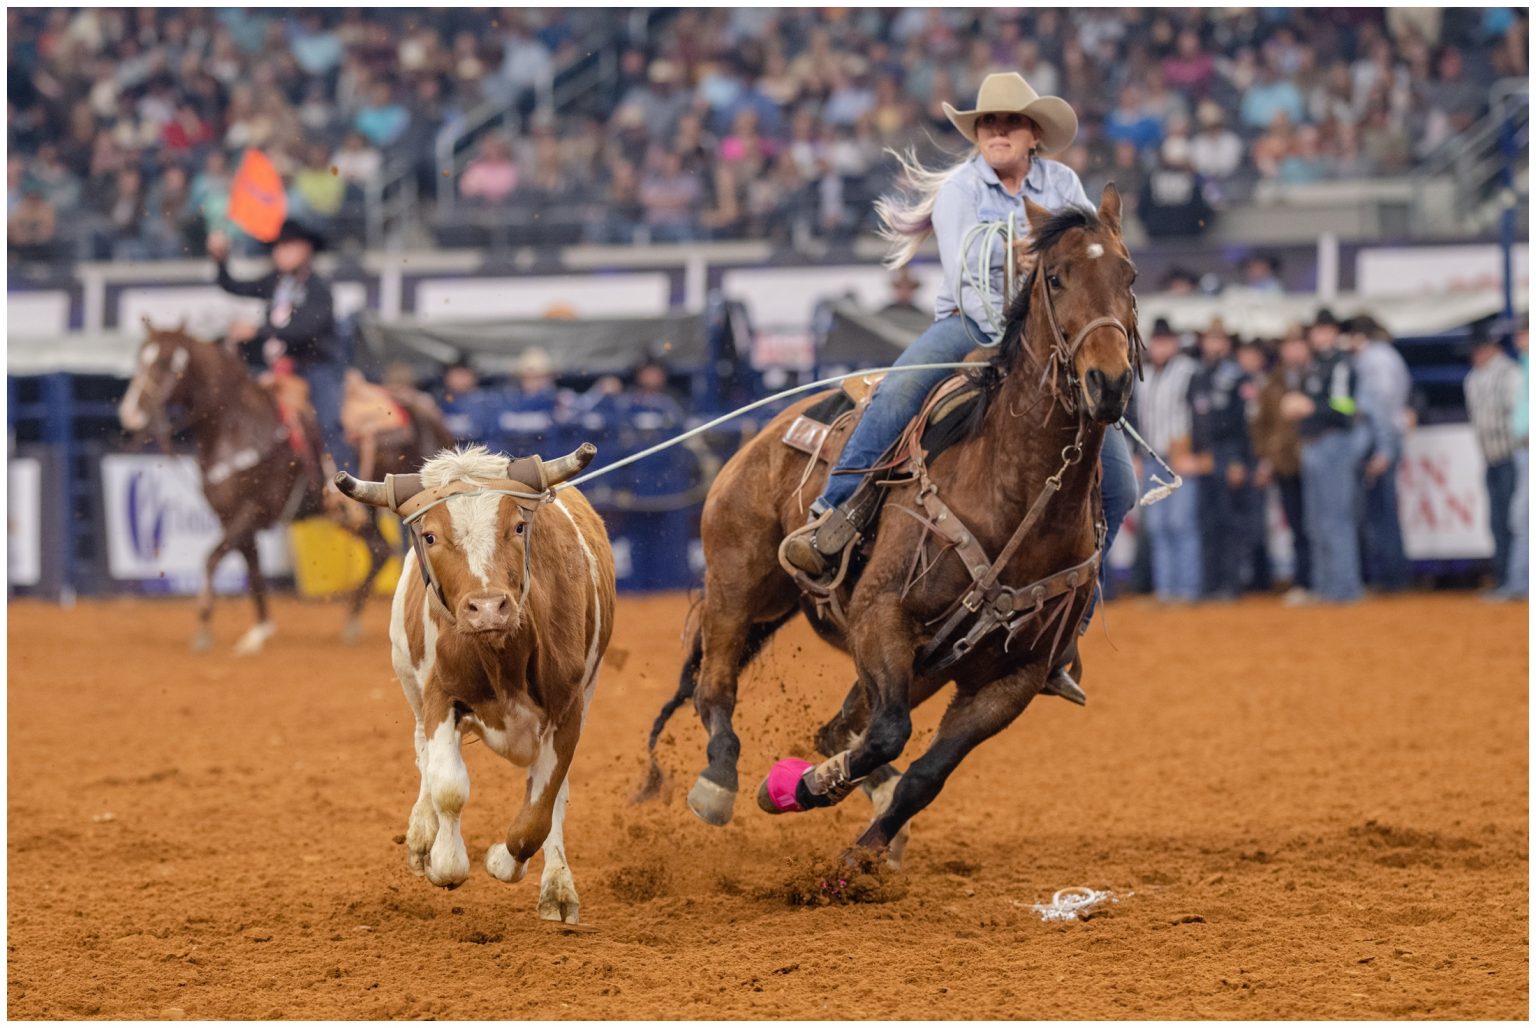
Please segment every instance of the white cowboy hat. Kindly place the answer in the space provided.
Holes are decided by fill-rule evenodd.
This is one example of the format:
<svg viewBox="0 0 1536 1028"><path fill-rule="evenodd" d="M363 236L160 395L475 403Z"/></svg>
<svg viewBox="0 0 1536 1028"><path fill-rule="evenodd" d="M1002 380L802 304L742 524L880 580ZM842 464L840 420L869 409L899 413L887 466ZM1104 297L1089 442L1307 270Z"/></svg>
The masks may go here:
<svg viewBox="0 0 1536 1028"><path fill-rule="evenodd" d="M945 102L942 107L952 123L969 142L976 143L975 121L984 113L1022 113L1040 125L1041 135L1039 148L1042 153L1056 152L1066 148L1075 139L1078 123L1074 110L1064 100L1055 96L1041 97L1018 72L989 74L979 88L976 110L960 111Z"/></svg>

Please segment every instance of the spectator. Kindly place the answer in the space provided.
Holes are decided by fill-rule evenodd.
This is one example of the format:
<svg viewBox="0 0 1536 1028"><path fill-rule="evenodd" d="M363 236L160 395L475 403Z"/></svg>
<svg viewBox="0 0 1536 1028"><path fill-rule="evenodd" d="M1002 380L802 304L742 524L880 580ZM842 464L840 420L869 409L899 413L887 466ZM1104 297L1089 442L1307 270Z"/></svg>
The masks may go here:
<svg viewBox="0 0 1536 1028"><path fill-rule="evenodd" d="M1290 151L1278 162L1277 177L1280 182L1290 185L1320 182L1326 176L1318 129L1311 125L1302 125L1295 133Z"/></svg>
<svg viewBox="0 0 1536 1028"><path fill-rule="evenodd" d="M1292 125L1300 122L1306 117L1302 97L1295 84L1281 77L1279 72L1268 62L1261 64L1257 81L1243 93L1241 108L1242 124L1252 130L1261 130L1270 127L1278 114L1284 114Z"/></svg>
<svg viewBox="0 0 1536 1028"><path fill-rule="evenodd" d="M1513 458L1516 466L1515 486L1509 515L1511 532L1509 566L1500 598L1523 601L1527 598L1529 589L1528 551L1529 547L1529 391L1528 320L1522 317L1513 334L1513 344L1519 356L1521 378L1512 414L1511 433L1514 438Z"/></svg>
<svg viewBox="0 0 1536 1028"><path fill-rule="evenodd" d="M213 137L212 128L204 121L194 105L188 102L183 102L176 107L174 117L164 125L163 137L166 148L173 153L199 149L211 141Z"/></svg>
<svg viewBox="0 0 1536 1028"><path fill-rule="evenodd" d="M368 144L364 136L356 132L351 132L345 138L340 148L332 157L332 164L336 167L338 175L347 187L362 190L379 174L382 167L382 158L379 152Z"/></svg>
<svg viewBox="0 0 1536 1028"><path fill-rule="evenodd" d="M491 444L498 438L497 417L503 403L500 395L482 388L478 374L467 361L461 359L445 369L440 404L445 424L460 444L475 443Z"/></svg>
<svg viewBox="0 0 1536 1028"><path fill-rule="evenodd" d="M1488 518L1494 542L1492 594L1497 594L1507 586L1511 537L1509 513L1516 485L1517 468L1515 462L1516 440L1513 429L1515 405L1524 381L1520 368L1504 351L1499 338L1483 328L1474 336L1471 358L1472 369L1464 380L1464 392L1468 411L1485 464L1485 480L1489 502Z"/></svg>
<svg viewBox="0 0 1536 1028"><path fill-rule="evenodd" d="M1104 133L1109 140L1132 143L1138 151L1149 151L1159 145L1163 136L1163 124L1143 106L1141 95L1136 86L1128 85L1121 90L1119 104L1105 121Z"/></svg>
<svg viewBox="0 0 1536 1028"><path fill-rule="evenodd" d="M680 156L673 151L661 150L655 155L652 171L643 178L640 189L640 198L644 211L644 221L654 242L687 242L694 238L696 231L696 213L702 196L697 178L684 172Z"/></svg>
<svg viewBox="0 0 1536 1028"><path fill-rule="evenodd" d="M1161 148L1159 165L1144 180L1136 212L1146 232L1154 238L1193 238L1203 234L1210 222L1212 210L1205 197L1203 186L1189 164L1190 144L1186 138L1170 135Z"/></svg>
<svg viewBox="0 0 1536 1028"><path fill-rule="evenodd" d="M514 437L503 443L510 453L534 453L544 451L558 425L565 420L576 398L557 389L552 359L547 351L539 347L531 347L522 353L517 366L518 386L505 397L497 425L502 433Z"/></svg>
<svg viewBox="0 0 1536 1028"><path fill-rule="evenodd" d="M1261 490L1273 483L1277 489L1284 515L1291 532L1294 561L1292 588L1285 595L1284 602L1291 606L1312 602L1311 550L1304 508L1301 474L1300 442L1296 421L1283 416L1281 410L1284 396L1301 392L1304 377L1311 362L1311 351L1306 338L1299 329L1290 330L1280 343L1278 364L1268 375L1261 389L1253 422L1252 435L1256 458L1255 485Z"/></svg>
<svg viewBox="0 0 1536 1028"><path fill-rule="evenodd" d="M931 318L931 312L919 306L915 301L920 285L908 266L904 265L893 274L891 281L892 297L890 302L880 309L878 313L882 315L917 315Z"/></svg>
<svg viewBox="0 0 1536 1028"><path fill-rule="evenodd" d="M1244 284L1247 288L1262 292L1283 293L1286 289L1279 278L1280 260L1275 254L1259 253L1245 258L1242 264Z"/></svg>
<svg viewBox="0 0 1536 1028"><path fill-rule="evenodd" d="M53 256L57 225L56 212L42 191L36 188L27 188L8 217L8 245L11 251L24 259L33 260L47 260Z"/></svg>
<svg viewBox="0 0 1536 1028"><path fill-rule="evenodd" d="M1200 336L1201 365L1191 377L1188 393L1190 408L1190 452L1199 477L1199 519L1206 598L1225 601L1235 600L1242 587L1241 572L1248 548L1245 534L1249 520L1251 450L1247 421L1247 404L1254 387L1232 356L1232 339L1218 320Z"/></svg>
<svg viewBox="0 0 1536 1028"><path fill-rule="evenodd" d="M189 214L192 209L190 188L185 168L174 164L163 170L149 191L141 234L144 245L150 257L156 259L172 259L186 256L190 249L188 245Z"/></svg>
<svg viewBox="0 0 1536 1028"><path fill-rule="evenodd" d="M1398 507L1397 474L1410 417L1408 407L1411 385L1409 369L1382 326L1367 316L1352 320L1345 335L1347 349L1353 352L1363 430L1370 441L1363 448L1368 455L1363 474L1364 526L1362 551L1365 581L1381 592L1397 592L1409 586L1409 570L1403 546Z"/></svg>
<svg viewBox="0 0 1536 1028"><path fill-rule="evenodd" d="M625 418L640 431L659 432L674 428L682 423L684 416L683 408L667 390L669 372L665 363L655 357L648 357L637 366L634 375L634 385L624 399Z"/></svg>
<svg viewBox="0 0 1536 1028"><path fill-rule="evenodd" d="M634 241L636 231L644 215L640 200L640 179L635 165L627 159L617 158L612 166L602 202L594 219L588 226L588 241L602 243L628 244Z"/></svg>
<svg viewBox="0 0 1536 1028"><path fill-rule="evenodd" d="M354 120L354 128L373 145L383 150L387 150L404 135L410 121L410 113L395 99L394 91L388 82L380 80L374 83L369 91L367 104L359 110Z"/></svg>
<svg viewBox="0 0 1536 1028"><path fill-rule="evenodd" d="M1162 291L1175 295L1193 295L1199 291L1199 277L1193 272L1180 266L1175 266L1168 271L1163 280L1161 286Z"/></svg>
<svg viewBox="0 0 1536 1028"><path fill-rule="evenodd" d="M336 168L330 162L327 149L323 143L311 143L306 148L306 158L304 164L293 176L293 191L302 209L321 219L330 219L339 214L344 201L346 185Z"/></svg>
<svg viewBox="0 0 1536 1028"><path fill-rule="evenodd" d="M1201 103L1197 111L1200 127L1190 144L1190 164L1195 172L1208 179L1226 179L1235 173L1242 164L1243 148L1241 139L1233 132L1226 128L1224 115L1219 105L1208 100Z"/></svg>
<svg viewBox="0 0 1536 1028"><path fill-rule="evenodd" d="M1177 37L1176 52L1163 59L1162 68L1164 78L1169 85L1198 97L1206 96L1212 85L1216 74L1215 61L1202 47L1199 31L1193 27L1184 27Z"/></svg>
<svg viewBox="0 0 1536 1028"><path fill-rule="evenodd" d="M511 146L503 136L493 134L486 137L481 145L479 156L468 164L460 179L459 194L466 199L490 205L505 204L517 188L520 176L516 162L512 159Z"/></svg>
<svg viewBox="0 0 1536 1028"><path fill-rule="evenodd" d="M1149 542L1155 596L1164 604L1187 604L1199 599L1204 579L1199 520L1199 471L1190 452L1191 419L1188 398L1191 381L1199 365L1180 351L1180 339L1165 319L1157 319L1148 342L1145 379L1133 393L1136 426L1156 452L1168 454L1174 471L1184 479L1183 485L1161 501L1144 509L1145 531ZM1152 488L1153 467L1148 463L1144 489Z"/></svg>
<svg viewBox="0 0 1536 1028"><path fill-rule="evenodd" d="M1334 604L1356 603L1361 593L1357 524L1358 456L1353 430L1356 407L1354 374L1349 357L1338 349L1339 324L1331 312L1323 308L1308 333L1313 356L1302 378L1301 389L1282 397L1280 415L1297 422L1301 443L1303 506L1312 553L1314 588L1317 599Z"/></svg>
<svg viewBox="0 0 1536 1028"><path fill-rule="evenodd" d="M140 239L140 227L143 221L146 207L142 176L136 167L127 167L118 173L109 192L105 198L104 210L108 225L108 248L113 260L132 260L145 258L145 250Z"/></svg>

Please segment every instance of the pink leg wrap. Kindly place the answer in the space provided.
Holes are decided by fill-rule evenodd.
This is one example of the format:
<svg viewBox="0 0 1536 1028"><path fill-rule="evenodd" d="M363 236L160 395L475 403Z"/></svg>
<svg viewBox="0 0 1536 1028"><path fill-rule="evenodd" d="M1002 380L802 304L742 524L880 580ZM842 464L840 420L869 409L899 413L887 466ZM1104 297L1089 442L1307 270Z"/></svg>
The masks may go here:
<svg viewBox="0 0 1536 1028"><path fill-rule="evenodd" d="M774 765L758 790L758 805L765 811L772 814L798 812L803 809L795 800L796 787L806 771L814 766L809 762L794 758L783 758Z"/></svg>

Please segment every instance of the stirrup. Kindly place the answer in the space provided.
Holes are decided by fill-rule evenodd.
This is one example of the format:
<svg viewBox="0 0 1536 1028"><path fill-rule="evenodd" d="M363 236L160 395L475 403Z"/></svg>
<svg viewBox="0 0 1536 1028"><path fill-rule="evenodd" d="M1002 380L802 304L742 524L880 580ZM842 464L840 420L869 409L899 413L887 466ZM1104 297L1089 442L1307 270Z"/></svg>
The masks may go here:
<svg viewBox="0 0 1536 1028"><path fill-rule="evenodd" d="M850 515L839 506L825 512L785 537L779 548L780 561L790 569L798 570L814 580L825 579L832 570L846 564L847 551L861 537L857 527Z"/></svg>

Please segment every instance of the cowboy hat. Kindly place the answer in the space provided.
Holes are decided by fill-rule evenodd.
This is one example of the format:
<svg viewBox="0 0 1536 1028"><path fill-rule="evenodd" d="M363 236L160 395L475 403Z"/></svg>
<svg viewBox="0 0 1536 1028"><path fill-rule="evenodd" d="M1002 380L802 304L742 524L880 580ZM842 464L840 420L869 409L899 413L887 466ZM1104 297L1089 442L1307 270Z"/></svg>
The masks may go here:
<svg viewBox="0 0 1536 1028"><path fill-rule="evenodd" d="M984 113L1021 113L1035 121L1040 127L1039 149L1043 153L1059 151L1071 144L1077 132L1078 122L1073 109L1061 98L1054 96L1041 97L1018 72L989 74L981 83L975 110L959 111L946 102L942 107L952 123L969 142L976 143L976 120Z"/></svg>
<svg viewBox="0 0 1536 1028"><path fill-rule="evenodd" d="M279 244L291 241L300 241L308 243L314 252L318 253L326 249L326 240L322 235L300 221L293 219L284 220L277 236L270 245L274 247Z"/></svg>

